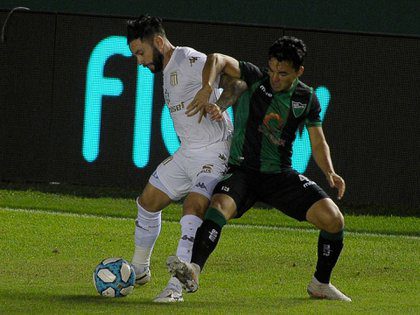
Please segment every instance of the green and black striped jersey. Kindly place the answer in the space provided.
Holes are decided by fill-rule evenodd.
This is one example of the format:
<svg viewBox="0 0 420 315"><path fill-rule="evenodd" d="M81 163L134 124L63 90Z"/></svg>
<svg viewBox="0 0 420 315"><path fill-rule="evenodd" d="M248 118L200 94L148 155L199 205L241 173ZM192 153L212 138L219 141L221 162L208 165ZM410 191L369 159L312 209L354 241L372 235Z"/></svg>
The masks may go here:
<svg viewBox="0 0 420 315"><path fill-rule="evenodd" d="M248 84L248 90L242 94L235 106L234 132L229 160L230 164L236 165L267 173L278 173L285 169L291 168L292 146L298 131L305 123L307 127L316 126L321 126L320 112L321 110L319 102L312 88L297 80L292 85L288 91L273 93L267 73L251 63L240 61L241 79Z"/></svg>

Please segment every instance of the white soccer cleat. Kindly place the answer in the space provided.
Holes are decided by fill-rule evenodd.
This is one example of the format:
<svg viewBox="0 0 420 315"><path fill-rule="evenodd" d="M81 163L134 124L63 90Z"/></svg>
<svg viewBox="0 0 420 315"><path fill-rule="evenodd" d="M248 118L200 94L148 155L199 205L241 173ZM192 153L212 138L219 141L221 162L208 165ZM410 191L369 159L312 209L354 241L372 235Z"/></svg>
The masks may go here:
<svg viewBox="0 0 420 315"><path fill-rule="evenodd" d="M131 264L131 265L135 272L136 276L135 281L135 285L138 286L144 285L149 282L150 282L151 278L151 272L149 267L147 267L142 270L141 270L137 267L135 265Z"/></svg>
<svg viewBox="0 0 420 315"><path fill-rule="evenodd" d="M185 262L180 259L176 256L169 256L167 260L167 266L170 273L180 281L185 288L188 293L192 293L198 290L199 282L198 278L200 273L200 268L197 264Z"/></svg>
<svg viewBox="0 0 420 315"><path fill-rule="evenodd" d="M158 303L166 303L183 302L184 300L182 294L182 285L177 278L173 277L172 277L169 282L165 289L153 300L153 302Z"/></svg>
<svg viewBox="0 0 420 315"><path fill-rule="evenodd" d="M308 294L313 298L324 299L335 300L339 300L349 302L353 301L351 299L341 292L334 286L330 283L327 283L329 284L319 282L314 276L312 280L308 285L307 290Z"/></svg>

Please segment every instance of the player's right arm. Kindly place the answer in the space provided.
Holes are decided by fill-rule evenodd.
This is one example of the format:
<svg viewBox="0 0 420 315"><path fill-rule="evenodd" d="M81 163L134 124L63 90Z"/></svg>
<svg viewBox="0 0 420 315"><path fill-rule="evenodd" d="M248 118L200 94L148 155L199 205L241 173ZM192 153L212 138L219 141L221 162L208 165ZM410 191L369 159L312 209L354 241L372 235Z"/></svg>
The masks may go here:
<svg viewBox="0 0 420 315"><path fill-rule="evenodd" d="M211 120L218 121L223 120L223 113L226 109L235 104L241 95L248 87L245 81L235 78L229 76L225 74L222 74L220 80L219 87L223 88L223 92L215 103L216 104L207 104L205 107L205 112Z"/></svg>
<svg viewBox="0 0 420 315"><path fill-rule="evenodd" d="M187 116L192 116L201 111L203 112L205 107L208 103L209 98L212 92L212 87L217 78L220 74L224 73L234 78L240 78L241 74L239 63L239 61L232 57L218 53L207 55L207 59L202 72L202 87L197 93L195 97L191 103L187 107L186 112Z"/></svg>

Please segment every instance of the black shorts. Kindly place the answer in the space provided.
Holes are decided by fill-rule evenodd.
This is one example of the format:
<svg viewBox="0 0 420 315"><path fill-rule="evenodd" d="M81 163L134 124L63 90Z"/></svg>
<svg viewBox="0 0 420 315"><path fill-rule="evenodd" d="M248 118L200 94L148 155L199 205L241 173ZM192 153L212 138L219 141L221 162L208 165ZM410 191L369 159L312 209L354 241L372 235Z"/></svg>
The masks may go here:
<svg viewBox="0 0 420 315"><path fill-rule="evenodd" d="M322 199L330 197L316 183L292 169L285 170L281 173L273 174L268 174L246 169L234 167L217 185L214 190L213 194L219 193L228 195L235 201L237 208L237 213L236 217L239 218L258 201L263 202L281 211L287 215L300 221L306 220L306 213L311 206L316 202Z"/></svg>

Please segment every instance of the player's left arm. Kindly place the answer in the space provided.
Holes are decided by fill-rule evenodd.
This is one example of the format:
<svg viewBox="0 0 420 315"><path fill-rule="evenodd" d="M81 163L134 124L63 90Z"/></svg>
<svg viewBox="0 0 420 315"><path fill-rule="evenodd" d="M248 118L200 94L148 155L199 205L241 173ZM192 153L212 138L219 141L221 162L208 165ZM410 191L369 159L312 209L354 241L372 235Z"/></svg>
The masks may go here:
<svg viewBox="0 0 420 315"><path fill-rule="evenodd" d="M345 182L343 178L335 172L332 161L329 146L326 140L321 126L313 126L308 128L312 150L312 154L314 159L316 163L324 173L330 186L338 189L338 199L342 198L345 192Z"/></svg>

